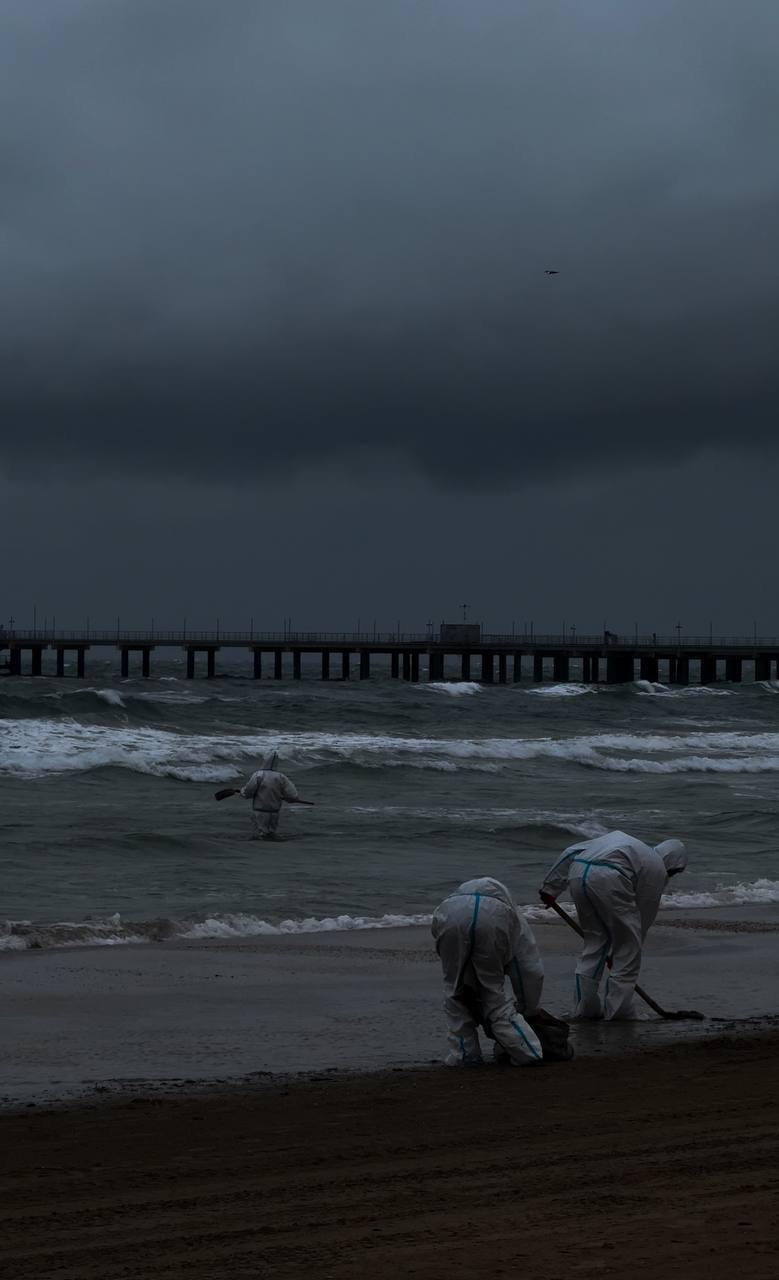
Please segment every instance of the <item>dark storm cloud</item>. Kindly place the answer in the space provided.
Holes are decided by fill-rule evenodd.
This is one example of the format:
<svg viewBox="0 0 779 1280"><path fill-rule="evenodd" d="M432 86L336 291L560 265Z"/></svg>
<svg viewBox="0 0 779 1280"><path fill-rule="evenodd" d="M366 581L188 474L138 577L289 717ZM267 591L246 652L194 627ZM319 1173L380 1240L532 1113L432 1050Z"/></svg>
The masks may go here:
<svg viewBox="0 0 779 1280"><path fill-rule="evenodd" d="M775 156L777 11L774 1L670 0L518 3L507 0L399 0L379 6L360 0L229 0L42 0L4 5L0 84L3 462L13 470L66 461L74 466L252 477L329 460L398 460L459 486L541 475L565 468L684 457L712 443L742 449L773 445L776 383L779 180Z"/></svg>

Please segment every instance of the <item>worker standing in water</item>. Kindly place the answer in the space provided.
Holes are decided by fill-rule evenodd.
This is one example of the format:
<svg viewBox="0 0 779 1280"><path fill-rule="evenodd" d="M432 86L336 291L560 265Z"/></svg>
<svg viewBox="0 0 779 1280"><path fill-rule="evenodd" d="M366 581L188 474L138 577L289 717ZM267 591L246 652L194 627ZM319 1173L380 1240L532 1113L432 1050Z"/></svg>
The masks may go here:
<svg viewBox="0 0 779 1280"><path fill-rule="evenodd" d="M264 757L259 768L237 793L252 801L252 818L255 830L250 839L260 839L273 840L278 838L277 833L282 803L313 805L312 801L303 800L291 780L283 773L276 770L277 752L273 749Z"/></svg>
<svg viewBox="0 0 779 1280"><path fill-rule="evenodd" d="M629 1019L633 1017L633 995L640 972L643 942L655 919L668 879L682 872L688 863L684 843L673 838L653 847L621 831L616 831L569 846L547 874L539 893L546 907L554 905L558 896L567 888L576 907L585 942L575 972L576 1000L575 1018ZM608 966L610 968L602 1001L599 987Z"/></svg>

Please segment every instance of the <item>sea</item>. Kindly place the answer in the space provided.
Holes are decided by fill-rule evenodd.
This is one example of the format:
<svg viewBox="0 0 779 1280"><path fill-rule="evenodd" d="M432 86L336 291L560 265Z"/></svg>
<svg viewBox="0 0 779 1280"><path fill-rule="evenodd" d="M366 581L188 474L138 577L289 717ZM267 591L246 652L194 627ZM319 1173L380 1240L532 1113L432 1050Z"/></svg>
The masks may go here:
<svg viewBox="0 0 779 1280"><path fill-rule="evenodd" d="M752 682L748 667L743 685L671 687L640 681L625 685L435 682L403 683L377 671L371 679L322 682L312 661L300 681L247 678L245 654L222 651L218 678L185 680L182 658L154 653L152 678L119 679L116 660L90 652L87 678L0 678L0 949L129 946L170 939L230 938L424 924L439 900L466 878L490 874L504 881L534 919L544 918L536 893L546 868L568 844L619 827L653 844L672 835L686 841L691 862L663 899L662 916L734 907L775 909L779 901L779 682ZM285 808L277 843L251 841L250 805L239 796L216 802L216 790L245 781L268 749L277 748L280 767L315 806Z"/></svg>

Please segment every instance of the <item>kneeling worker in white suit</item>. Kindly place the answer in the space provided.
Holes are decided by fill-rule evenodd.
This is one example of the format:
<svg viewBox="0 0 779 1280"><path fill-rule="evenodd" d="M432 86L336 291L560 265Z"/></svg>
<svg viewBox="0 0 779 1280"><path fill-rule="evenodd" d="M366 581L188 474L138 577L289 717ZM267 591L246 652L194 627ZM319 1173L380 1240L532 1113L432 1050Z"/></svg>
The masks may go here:
<svg viewBox="0 0 779 1280"><path fill-rule="evenodd" d="M448 1065L477 1065L483 1061L477 1028L480 1022L515 1065L532 1065L543 1058L540 1040L524 1017L538 1012L543 982L543 966L532 931L514 903L507 886L489 877L467 881L440 904L433 915L432 932L443 970L449 1050L445 1060ZM505 976L510 978L509 992L505 988Z"/></svg>
<svg viewBox="0 0 779 1280"><path fill-rule="evenodd" d="M286 775L276 770L277 753L275 750L268 753L263 760L259 769L240 790L239 794L252 801L252 817L255 830L252 839L275 839L278 826L281 807L283 802L310 805L314 803L301 799L295 786Z"/></svg>
<svg viewBox="0 0 779 1280"><path fill-rule="evenodd" d="M666 840L654 848L619 830L568 847L547 874L539 895L548 907L568 887L585 937L575 974L576 996L575 1018L633 1018L633 994L640 971L643 941L656 916L668 879L684 870L688 862L684 844L677 839ZM611 966L602 1003L599 988L607 965Z"/></svg>

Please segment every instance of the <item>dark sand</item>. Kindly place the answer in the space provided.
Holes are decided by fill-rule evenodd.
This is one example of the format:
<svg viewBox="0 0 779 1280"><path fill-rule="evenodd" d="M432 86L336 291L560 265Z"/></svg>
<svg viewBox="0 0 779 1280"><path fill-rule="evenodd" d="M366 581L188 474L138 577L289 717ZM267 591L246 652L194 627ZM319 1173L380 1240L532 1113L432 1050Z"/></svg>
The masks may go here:
<svg viewBox="0 0 779 1280"><path fill-rule="evenodd" d="M599 1276L768 1280L777 1274L779 1231L779 1147L778 1033L681 1043L619 1057L591 1058L529 1070L505 1069L404 1071L239 1089L200 1096L113 1097L69 1108L37 1108L0 1117L0 1272L17 1280L256 1280L260 1277L453 1277L524 1275L552 1280Z"/></svg>

